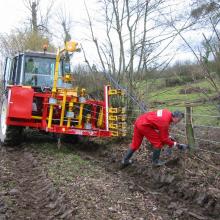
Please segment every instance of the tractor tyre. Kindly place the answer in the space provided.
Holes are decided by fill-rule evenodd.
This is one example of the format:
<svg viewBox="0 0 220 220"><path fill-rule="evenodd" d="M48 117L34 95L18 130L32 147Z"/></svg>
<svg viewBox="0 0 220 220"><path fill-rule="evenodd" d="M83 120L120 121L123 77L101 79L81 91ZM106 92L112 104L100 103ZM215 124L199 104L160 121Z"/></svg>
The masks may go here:
<svg viewBox="0 0 220 220"><path fill-rule="evenodd" d="M3 96L0 106L0 128L0 139L1 145L6 146L11 146L9 147L20 145L23 140L23 127L15 126L11 126L6 125L7 112L8 108L8 102L6 96Z"/></svg>

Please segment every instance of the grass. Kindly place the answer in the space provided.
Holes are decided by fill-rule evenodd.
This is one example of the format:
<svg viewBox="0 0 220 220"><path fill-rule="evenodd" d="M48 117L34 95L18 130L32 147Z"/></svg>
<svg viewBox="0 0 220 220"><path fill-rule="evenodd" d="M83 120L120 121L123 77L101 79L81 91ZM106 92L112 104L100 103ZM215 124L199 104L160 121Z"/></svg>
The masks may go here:
<svg viewBox="0 0 220 220"><path fill-rule="evenodd" d="M148 97L148 100L152 102L153 101L175 102L188 101L195 101L199 99L207 99L207 97L205 94L201 93L181 94L180 95L180 90L183 90L187 88L194 87L199 87L202 89L209 89L209 91L207 94L209 97L217 94L207 81L203 81L192 84L179 86L173 87L164 88L155 92L150 93Z"/></svg>
<svg viewBox="0 0 220 220"><path fill-rule="evenodd" d="M136 86L138 88L137 92L141 95L138 96L142 97L142 100L150 106L152 106L152 110L160 108L167 108L172 111L177 109L185 112L185 102L195 103L199 101L200 102L193 107L193 118L195 124L204 125L218 126L220 125L219 104L215 101L214 103L209 101L210 97L216 96L217 93L207 80L200 81L195 83L191 83L184 85L172 87L165 87L162 80L158 79L154 82L157 87L149 91L149 84L153 84L152 80L147 82L145 81L138 82ZM189 94L181 94L180 91L189 88L197 88L206 89L207 95L203 94L202 92L198 93L193 92ZM220 82L216 81L216 82L220 89ZM219 116L219 117L212 117L214 116ZM158 87L161 86L161 88Z"/></svg>
<svg viewBox="0 0 220 220"><path fill-rule="evenodd" d="M16 182L11 180L7 182L0 182L0 191L3 191L12 189L16 186Z"/></svg>
<svg viewBox="0 0 220 220"><path fill-rule="evenodd" d="M42 158L43 164L49 176L53 181L56 186L60 186L62 184L67 184L78 178L80 176L89 176L93 175L94 171L94 165L89 161L85 160L78 155L74 153L74 151L68 148L70 146L63 144L62 143L61 149L57 149L56 143L42 143L38 144L34 143L30 147L35 149L39 154Z"/></svg>

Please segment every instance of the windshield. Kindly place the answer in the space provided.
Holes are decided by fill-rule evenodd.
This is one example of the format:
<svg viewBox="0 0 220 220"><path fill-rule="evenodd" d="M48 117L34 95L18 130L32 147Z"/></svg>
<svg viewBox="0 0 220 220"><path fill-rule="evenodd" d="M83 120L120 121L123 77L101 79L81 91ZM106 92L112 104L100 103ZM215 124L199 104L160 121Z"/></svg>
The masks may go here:
<svg viewBox="0 0 220 220"><path fill-rule="evenodd" d="M33 57L28 56L26 57L25 58L25 70L24 85L36 86L43 87L52 87L53 83L54 74L55 68L55 64L56 60L51 58L47 58ZM59 75L61 75L61 64L59 70ZM60 83L61 82L58 82L58 86L61 86Z"/></svg>

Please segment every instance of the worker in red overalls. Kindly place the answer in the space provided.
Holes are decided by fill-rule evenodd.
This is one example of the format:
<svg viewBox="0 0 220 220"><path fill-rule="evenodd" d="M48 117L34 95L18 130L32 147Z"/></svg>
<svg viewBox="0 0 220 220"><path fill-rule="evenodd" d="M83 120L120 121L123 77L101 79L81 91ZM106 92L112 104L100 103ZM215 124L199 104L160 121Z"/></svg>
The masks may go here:
<svg viewBox="0 0 220 220"><path fill-rule="evenodd" d="M169 136L169 128L171 123L175 124L181 121L185 114L179 111L171 112L165 108L161 110L154 111L152 112L148 112L141 115L136 119L134 126L134 130L132 142L130 145L129 149L124 157L122 161L122 165L126 166L132 163L130 159L135 151L139 148L141 144L144 137L152 144L153 148L153 155L152 159L153 165L160 166L165 163L159 160L161 150L164 145L168 145L170 149L171 148L176 146L180 149L186 149L188 145L180 144L172 140Z"/></svg>

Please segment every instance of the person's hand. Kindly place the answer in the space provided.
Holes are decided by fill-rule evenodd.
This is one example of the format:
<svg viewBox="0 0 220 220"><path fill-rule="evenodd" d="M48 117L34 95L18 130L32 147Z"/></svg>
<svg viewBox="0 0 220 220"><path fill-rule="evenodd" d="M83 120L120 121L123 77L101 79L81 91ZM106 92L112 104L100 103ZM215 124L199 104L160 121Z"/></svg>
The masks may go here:
<svg viewBox="0 0 220 220"><path fill-rule="evenodd" d="M173 141L175 141L174 137L170 136L168 137Z"/></svg>
<svg viewBox="0 0 220 220"><path fill-rule="evenodd" d="M183 144L177 143L177 148L180 150L185 150L189 148L189 145L185 144Z"/></svg>

